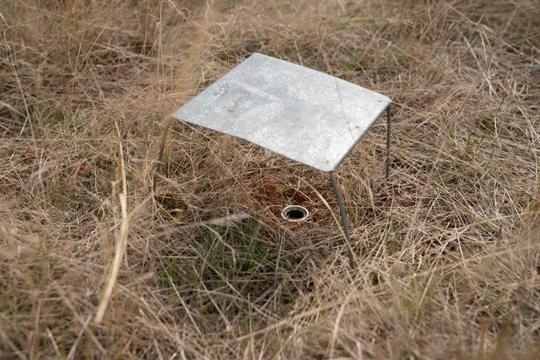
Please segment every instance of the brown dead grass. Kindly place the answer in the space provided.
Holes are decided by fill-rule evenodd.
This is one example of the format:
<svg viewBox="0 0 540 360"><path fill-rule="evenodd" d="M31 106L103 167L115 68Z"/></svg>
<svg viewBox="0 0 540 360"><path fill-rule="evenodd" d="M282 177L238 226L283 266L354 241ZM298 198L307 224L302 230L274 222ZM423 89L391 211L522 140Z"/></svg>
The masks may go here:
<svg viewBox="0 0 540 360"><path fill-rule="evenodd" d="M540 75L540 8L535 1L296 1L162 1L2 0L0 10L0 358L283 358L475 358L538 358L540 339L539 237ZM360 269L351 273L337 227L317 192L335 206L326 176L241 141L169 121L170 112L255 50L312 67L379 91L393 98L395 118L393 173L390 181L383 181L384 125L376 126L339 171L352 225L352 242ZM303 202L315 215L310 222L293 228L278 219L277 210L291 202ZM153 176L160 144L168 133L162 170ZM122 170L127 184L127 212L122 211ZM127 236L127 249L114 270L113 263ZM94 321L100 303L105 303L102 321ZM249 220L235 219L242 211L253 215ZM112 280L110 298L105 289Z"/></svg>

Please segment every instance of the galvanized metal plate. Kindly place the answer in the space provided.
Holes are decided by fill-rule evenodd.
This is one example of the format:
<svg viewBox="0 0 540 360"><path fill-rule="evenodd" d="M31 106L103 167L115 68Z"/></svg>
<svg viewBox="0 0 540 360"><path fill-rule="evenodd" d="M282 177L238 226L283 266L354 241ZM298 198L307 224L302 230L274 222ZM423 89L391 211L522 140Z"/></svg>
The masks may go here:
<svg viewBox="0 0 540 360"><path fill-rule="evenodd" d="M343 159L391 102L388 97L321 72L261 54L255 53L181 107L173 114L175 118L244 139L299 162L323 171L334 171Z"/></svg>

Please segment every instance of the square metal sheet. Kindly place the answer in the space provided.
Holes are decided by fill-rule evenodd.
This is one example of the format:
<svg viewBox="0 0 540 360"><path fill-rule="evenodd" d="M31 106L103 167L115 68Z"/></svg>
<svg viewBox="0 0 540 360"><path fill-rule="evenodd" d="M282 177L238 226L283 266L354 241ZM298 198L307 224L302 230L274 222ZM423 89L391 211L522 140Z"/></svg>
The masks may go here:
<svg viewBox="0 0 540 360"><path fill-rule="evenodd" d="M343 159L391 102L388 97L321 72L261 54L255 53L185 104L173 114L175 118L244 139L299 162L323 171L334 171Z"/></svg>

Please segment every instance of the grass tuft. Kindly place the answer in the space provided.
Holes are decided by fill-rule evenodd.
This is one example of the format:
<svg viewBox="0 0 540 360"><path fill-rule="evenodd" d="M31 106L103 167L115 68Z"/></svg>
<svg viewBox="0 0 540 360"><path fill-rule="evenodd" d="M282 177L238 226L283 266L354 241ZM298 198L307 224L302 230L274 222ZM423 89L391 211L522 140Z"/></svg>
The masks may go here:
<svg viewBox="0 0 540 360"><path fill-rule="evenodd" d="M536 359L540 357L540 231L540 60L540 9L534 0L428 1L249 1L139 0L3 1L0 7L0 322L0 358L230 358L333 359L409 358ZM383 181L385 134L383 122L372 129L338 171L352 227L351 241L359 266L356 272L349 271L346 249L330 209L338 210L327 176L298 165L248 143L170 120L172 111L255 51L311 67L388 95L394 102L392 177ZM282 207L295 203L310 209L310 222L289 224L279 216Z"/></svg>

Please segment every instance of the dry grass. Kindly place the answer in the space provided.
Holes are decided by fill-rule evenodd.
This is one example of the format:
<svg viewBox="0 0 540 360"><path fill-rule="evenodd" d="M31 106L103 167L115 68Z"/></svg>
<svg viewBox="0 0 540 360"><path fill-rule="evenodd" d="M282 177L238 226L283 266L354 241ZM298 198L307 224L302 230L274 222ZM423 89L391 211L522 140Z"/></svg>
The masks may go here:
<svg viewBox="0 0 540 360"><path fill-rule="evenodd" d="M313 359L334 358L497 358L535 359L540 357L540 195L540 8L534 0L497 1L332 1L59 0L0 0L0 358L250 358ZM324 71L384 93L394 99L395 118L393 176L383 182L384 126L376 126L339 171L352 225L352 242L360 268L353 273L347 268L346 249L332 217L316 192L336 209L327 177L246 143L208 131L168 122L171 111L255 50ZM312 221L297 227L287 226L275 214L288 202L303 202L314 214ZM152 187L159 145L168 129L163 167ZM124 170L127 197L122 188Z"/></svg>

